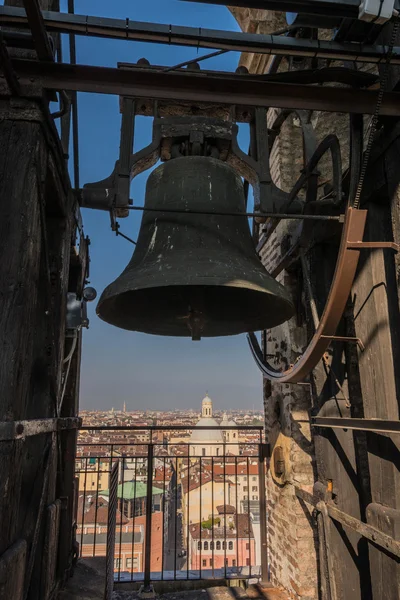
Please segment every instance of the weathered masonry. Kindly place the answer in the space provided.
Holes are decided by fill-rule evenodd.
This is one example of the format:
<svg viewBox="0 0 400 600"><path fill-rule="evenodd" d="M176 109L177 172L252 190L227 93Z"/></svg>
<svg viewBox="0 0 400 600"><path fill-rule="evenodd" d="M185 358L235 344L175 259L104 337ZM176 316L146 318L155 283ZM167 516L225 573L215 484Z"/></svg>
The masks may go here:
<svg viewBox="0 0 400 600"><path fill-rule="evenodd" d="M399 7L396 2L295 0L277 5L273 0L237 0L231 9L242 29L241 33L75 15L72 0L63 14L57 0L8 1L0 10L0 152L0 598L50 600L73 572L77 551L76 485L74 477L78 415L81 332L86 323L86 302L95 298L87 286L89 241L84 234L79 207L109 211L113 230L119 234L119 222L133 210L144 210L142 237L126 270L103 294L97 310L101 318L126 329L199 338L247 331L250 350L264 378L265 429L267 444L260 446L260 464L267 460L267 514L260 514L263 544L261 576L294 600L398 599L400 586L399 451L399 254L400 232L399 167ZM243 52L236 73L148 65L146 60L109 68L75 64L75 35L146 41ZM120 96L121 144L113 172L98 182L79 182L77 91L111 93ZM159 253L165 265L163 286L148 285L148 269L154 269L153 253L161 242L154 236L156 220L179 229L183 261L190 241L203 263L185 280L178 255ZM150 176L146 207L132 205L128 196L131 179L160 160L164 163ZM132 148L136 115L153 119L153 140L147 148ZM215 186L204 201L193 182L201 169ZM250 141L248 154L239 149L236 136L239 122L249 123ZM146 583L150 583L151 532L146 532ZM183 188L187 206L172 203L176 181ZM211 242L219 273L204 268ZM72 186L67 171L71 129L74 182ZM69 34L69 58L61 49L61 34ZM49 101L59 98L61 109L50 115ZM254 210L247 206L249 185L254 189ZM113 469L112 489L117 489L119 470ZM172 250L165 232L163 252ZM160 287L163 294L162 311L157 304ZM247 227L247 216L253 218L251 237ZM141 268L141 290L134 286ZM151 513L151 492L145 500Z"/></svg>

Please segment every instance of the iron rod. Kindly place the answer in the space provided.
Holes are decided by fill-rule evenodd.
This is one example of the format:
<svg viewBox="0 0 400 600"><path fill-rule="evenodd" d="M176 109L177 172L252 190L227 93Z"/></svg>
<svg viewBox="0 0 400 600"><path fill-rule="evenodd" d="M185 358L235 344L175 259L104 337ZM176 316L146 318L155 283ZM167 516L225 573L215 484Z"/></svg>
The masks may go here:
<svg viewBox="0 0 400 600"><path fill-rule="evenodd" d="M259 447L259 495L260 517L260 535L261 551L260 549L261 557L261 578L262 582L268 582L268 565L267 542L267 515L266 492L266 482L265 478L266 460L266 453L263 451L264 447L261 441Z"/></svg>
<svg viewBox="0 0 400 600"><path fill-rule="evenodd" d="M135 523L136 513L136 493L137 471L137 457L135 457L135 463L134 490L133 499L132 512L133 510L132 519L132 546L131 553L132 557L131 572L131 581L133 581L133 577L134 559L135 556L134 549ZM138 568L140 568L139 561L138 562Z"/></svg>
<svg viewBox="0 0 400 600"><path fill-rule="evenodd" d="M161 569L161 581L165 580L164 579L164 565L165 543L166 534L165 529L165 522L166 504L165 500L166 494L166 459L164 456L163 461L163 487L162 514L163 512L162 521L162 528L163 532L162 541L162 549L161 562L162 560ZM168 525L168 518L167 523Z"/></svg>
<svg viewBox="0 0 400 600"><path fill-rule="evenodd" d="M144 589L146 590L150 587L151 579L151 536L152 514L152 475L153 461L154 445L152 443L148 444L147 465L146 508L145 554L144 577Z"/></svg>
<svg viewBox="0 0 400 600"><path fill-rule="evenodd" d="M161 209L152 207L138 206L129 206L128 209L133 210L147 212L169 213L188 214L195 214L217 216L249 217L260 217L271 218L288 219L311 220L334 221L342 222L343 218L342 216L330 215L309 215L278 213L248 212L227 212L194 210L190 209L185 210L177 209Z"/></svg>
<svg viewBox="0 0 400 600"><path fill-rule="evenodd" d="M178 516L177 518L178 512L177 513L178 505L178 457L176 457L175 472L175 479L174 484L175 490L175 500L174 523L174 580L176 580L176 562L177 557L176 553L177 539L177 522ZM190 482L187 484L190 485ZM182 519L183 522L183 517ZM182 515L183 516L183 512Z"/></svg>
<svg viewBox="0 0 400 600"><path fill-rule="evenodd" d="M121 564L122 556L122 535L123 525L124 503L124 490L125 468L125 459L123 456L122 461L122 487L121 491L120 510L120 529L119 542L118 565L118 581L120 581Z"/></svg>
<svg viewBox="0 0 400 600"><path fill-rule="evenodd" d="M203 430L220 431L221 429L226 430L241 430L245 431L249 430L258 431L263 430L263 426L253 425L248 426L244 425L230 426L225 426L222 428L219 426L209 427L211 426L185 425L154 425L152 426L91 426L79 427L80 431L97 431L101 430L108 431L162 431L184 431L196 428L196 430Z"/></svg>
<svg viewBox="0 0 400 600"><path fill-rule="evenodd" d="M381 419L356 418L336 417L317 417L311 417L311 427L323 427L337 429L344 429L366 431L371 431L381 433L387 433L400 434L400 421L387 420Z"/></svg>
<svg viewBox="0 0 400 600"><path fill-rule="evenodd" d="M226 448L225 439L224 437L223 450L223 485L224 507L224 538L226 543L224 553L224 576L226 580L226 572L227 552L227 547L226 524L227 512L226 506L227 502L226 501Z"/></svg>
<svg viewBox="0 0 400 600"><path fill-rule="evenodd" d="M73 146L73 158L74 180L74 186L79 188L79 139L78 116L77 91L73 90L71 93L72 128ZM70 31L69 36L70 62L72 66L76 64L76 53L75 34ZM68 0L68 12L69 16L74 15L74 0Z"/></svg>

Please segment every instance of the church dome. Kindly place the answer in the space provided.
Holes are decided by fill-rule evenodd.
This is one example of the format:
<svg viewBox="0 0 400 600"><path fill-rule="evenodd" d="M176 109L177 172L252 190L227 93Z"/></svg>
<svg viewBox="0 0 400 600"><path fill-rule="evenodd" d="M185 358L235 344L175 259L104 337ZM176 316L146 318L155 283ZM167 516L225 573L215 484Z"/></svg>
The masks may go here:
<svg viewBox="0 0 400 600"><path fill-rule="evenodd" d="M219 429L214 431L210 430L196 429L200 426L205 427L209 427L213 428L219 426L217 421L214 418L202 417L196 425L191 435L191 442L196 442L203 443L201 442L214 443L223 443L223 438L222 433Z"/></svg>
<svg viewBox="0 0 400 600"><path fill-rule="evenodd" d="M208 427L212 428L219 427L218 423L212 416L213 408L211 399L207 393L205 397L202 401L202 415L191 435L191 442L202 443L216 443L220 444L223 443L223 436L221 431L219 430L212 431L212 430L197 429L197 427Z"/></svg>

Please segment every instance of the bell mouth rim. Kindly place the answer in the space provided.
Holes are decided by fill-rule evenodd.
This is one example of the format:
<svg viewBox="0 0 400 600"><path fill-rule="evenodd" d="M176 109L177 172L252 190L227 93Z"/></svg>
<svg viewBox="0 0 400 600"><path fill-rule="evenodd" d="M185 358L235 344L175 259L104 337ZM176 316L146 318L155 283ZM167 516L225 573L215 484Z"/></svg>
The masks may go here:
<svg viewBox="0 0 400 600"><path fill-rule="evenodd" d="M219 337L244 334L274 328L291 319L296 311L292 300L264 289L242 288L235 281L236 285L158 285L136 290L118 291L103 298L104 291L96 307L96 315L105 322L125 330L161 336L180 337L191 337L187 325L189 300L185 297L178 310L171 310L166 299L162 297L162 290L168 287L172 294L181 292L189 294L195 290L210 293L210 289L219 290L237 289L241 293L229 298L230 302L221 301L218 306L207 300L204 311L206 325L200 337ZM250 314L247 307L240 312L243 296L252 307Z"/></svg>

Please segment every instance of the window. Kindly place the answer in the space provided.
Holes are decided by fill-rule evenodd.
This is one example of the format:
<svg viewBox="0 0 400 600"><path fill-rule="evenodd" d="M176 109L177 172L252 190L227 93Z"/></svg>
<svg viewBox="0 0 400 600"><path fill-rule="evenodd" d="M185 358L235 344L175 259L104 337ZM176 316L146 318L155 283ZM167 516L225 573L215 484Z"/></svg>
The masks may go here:
<svg viewBox="0 0 400 600"><path fill-rule="evenodd" d="M203 559L202 562L202 566L205 567L207 566L207 562L206 559Z"/></svg>
<svg viewBox="0 0 400 600"><path fill-rule="evenodd" d="M258 487L256 486L252 486L252 492L257 492L258 491Z"/></svg>
<svg viewBox="0 0 400 600"><path fill-rule="evenodd" d="M206 449L204 448L202 448L202 455L203 457L206 456Z"/></svg>
<svg viewBox="0 0 400 600"><path fill-rule="evenodd" d="M253 476L252 479L252 481L257 481L257 477L255 476Z"/></svg>
<svg viewBox="0 0 400 600"><path fill-rule="evenodd" d="M116 569L120 569L121 564L121 560L120 558L116 558L115 560L114 558L114 568Z"/></svg>
<svg viewBox="0 0 400 600"><path fill-rule="evenodd" d="M132 567L132 558L127 558L126 561L126 568L129 569Z"/></svg>
<svg viewBox="0 0 400 600"><path fill-rule="evenodd" d="M246 543L246 550L249 550L250 548L250 544L248 543Z"/></svg>
<svg viewBox="0 0 400 600"><path fill-rule="evenodd" d="M222 548L224 551L226 547L226 543L224 540L222 543Z"/></svg>
<svg viewBox="0 0 400 600"><path fill-rule="evenodd" d="M252 500L258 500L258 496L257 495L253 495L252 498Z"/></svg>
<svg viewBox="0 0 400 600"><path fill-rule="evenodd" d="M221 543L222 542L218 541L216 543L216 550L221 550Z"/></svg>
<svg viewBox="0 0 400 600"><path fill-rule="evenodd" d="M243 500L247 500L248 498L247 494L246 496L245 494L243 497Z"/></svg>
<svg viewBox="0 0 400 600"><path fill-rule="evenodd" d="M229 550L233 550L233 541L229 541Z"/></svg>
<svg viewBox="0 0 400 600"><path fill-rule="evenodd" d="M214 550L214 543L212 540L210 543L210 550Z"/></svg>
<svg viewBox="0 0 400 600"><path fill-rule="evenodd" d="M219 456L219 446L218 448L217 446L216 451L217 456Z"/></svg>
<svg viewBox="0 0 400 600"><path fill-rule="evenodd" d="M248 486L244 486L243 489L243 491L247 492L248 490Z"/></svg>
<svg viewBox="0 0 400 600"><path fill-rule="evenodd" d="M199 541L197 545L197 549L200 550L201 550L201 542Z"/></svg>
<svg viewBox="0 0 400 600"><path fill-rule="evenodd" d="M204 543L204 550L208 550L208 546L209 548L208 543L206 540Z"/></svg>
<svg viewBox="0 0 400 600"><path fill-rule="evenodd" d="M250 566L250 560L248 557L246 560L246 566Z"/></svg>
<svg viewBox="0 0 400 600"><path fill-rule="evenodd" d="M235 440L236 436L236 433L233 433L233 437Z"/></svg>
<svg viewBox="0 0 400 600"><path fill-rule="evenodd" d="M225 566L228 566L229 565L229 561L227 557L225 560Z"/></svg>
<svg viewBox="0 0 400 600"><path fill-rule="evenodd" d="M232 566L236 566L236 561L234 558L232 561Z"/></svg>
<svg viewBox="0 0 400 600"><path fill-rule="evenodd" d="M209 559L209 564L211 568L213 565L213 560L211 559Z"/></svg>

